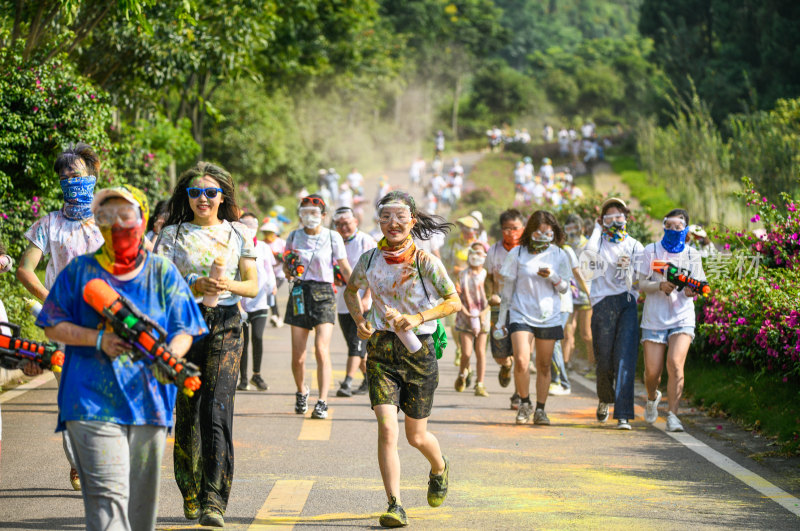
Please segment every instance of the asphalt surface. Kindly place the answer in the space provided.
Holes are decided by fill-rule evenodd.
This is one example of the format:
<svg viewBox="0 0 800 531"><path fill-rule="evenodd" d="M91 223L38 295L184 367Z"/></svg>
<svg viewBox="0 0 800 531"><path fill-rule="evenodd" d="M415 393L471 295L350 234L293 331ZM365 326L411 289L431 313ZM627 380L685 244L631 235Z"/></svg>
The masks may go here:
<svg viewBox="0 0 800 531"><path fill-rule="evenodd" d="M486 384L490 397L475 397L471 389L459 394L452 388L456 375L452 345L440 362L440 383L429 425L452 464L450 492L442 508L426 506L428 463L404 441L401 428L402 500L415 529L535 529L618 528L654 529L723 528L800 529L800 518L656 428L648 426L639 415L629 432L615 430L613 423L601 424L595 420L596 397L590 389L576 382L571 396L548 398L547 407L552 426L515 425L515 413L507 407L512 389L499 387L495 362L488 360ZM294 388L291 377L289 328L267 328L267 346L262 371L271 388L266 392L237 392L234 427L236 466L233 489L225 519L228 529L377 529L377 516L387 507L377 463L377 424L366 397L330 398L331 418L322 422L293 414ZM83 507L80 493L71 490L60 434L53 433L56 422L56 381L52 380L3 403L3 439L0 463L0 529L83 529ZM182 498L174 480L171 437L164 456L160 488L158 529L199 529L182 516ZM689 428L690 433L757 474L770 475L755 462ZM346 347L337 326L331 348L334 367L334 392L344 374ZM307 381L312 385L315 363L309 350Z"/></svg>

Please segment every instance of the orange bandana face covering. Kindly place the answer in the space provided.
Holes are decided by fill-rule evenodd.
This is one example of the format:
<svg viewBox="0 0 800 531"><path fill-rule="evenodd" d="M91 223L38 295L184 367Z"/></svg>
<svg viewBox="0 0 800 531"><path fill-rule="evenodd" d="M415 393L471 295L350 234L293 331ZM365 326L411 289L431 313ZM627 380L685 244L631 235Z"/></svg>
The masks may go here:
<svg viewBox="0 0 800 531"><path fill-rule="evenodd" d="M414 254L415 256L416 247L410 234L402 243L395 247L391 247L384 236L378 243L378 248L382 253L385 259L388 264L398 264L412 261Z"/></svg>
<svg viewBox="0 0 800 531"><path fill-rule="evenodd" d="M111 274L120 275L130 272L139 266L146 259L146 253L144 249L144 235L145 223L141 221L137 227L125 228L114 226L110 227L106 226L100 227L101 233L105 241L95 254L99 264Z"/></svg>
<svg viewBox="0 0 800 531"><path fill-rule="evenodd" d="M519 229L521 230L510 232L503 232L502 237L503 237L502 244L506 251L509 251L515 247L519 245L519 241L524 230L525 229Z"/></svg>

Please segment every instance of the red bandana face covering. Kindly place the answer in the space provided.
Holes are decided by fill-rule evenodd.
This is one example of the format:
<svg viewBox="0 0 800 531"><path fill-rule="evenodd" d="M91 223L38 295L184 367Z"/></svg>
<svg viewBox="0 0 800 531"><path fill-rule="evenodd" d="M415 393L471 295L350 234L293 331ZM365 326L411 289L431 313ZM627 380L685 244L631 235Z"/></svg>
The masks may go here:
<svg viewBox="0 0 800 531"><path fill-rule="evenodd" d="M502 244L506 251L509 251L515 247L519 245L519 241L524 229L520 229L520 230L512 232L503 232L502 238L503 236Z"/></svg>
<svg viewBox="0 0 800 531"><path fill-rule="evenodd" d="M123 228L116 225L112 227L100 227L105 242L94 255L102 267L110 273L116 275L121 275L132 271L140 265L146 257L146 253L144 249L144 231L145 225L142 220L137 227Z"/></svg>
<svg viewBox="0 0 800 531"><path fill-rule="evenodd" d="M378 248L382 253L385 259L388 264L397 264L412 261L416 251L416 247L414 243L413 238L409 235L405 240L395 247L390 246L385 237L378 242Z"/></svg>

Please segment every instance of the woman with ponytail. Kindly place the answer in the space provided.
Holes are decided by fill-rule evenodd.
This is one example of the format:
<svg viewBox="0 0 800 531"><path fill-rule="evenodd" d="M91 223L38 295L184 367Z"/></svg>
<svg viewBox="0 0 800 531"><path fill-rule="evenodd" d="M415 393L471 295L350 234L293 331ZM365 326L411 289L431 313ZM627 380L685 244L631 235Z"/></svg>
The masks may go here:
<svg viewBox="0 0 800 531"><path fill-rule="evenodd" d="M400 465L397 445L399 428L398 409L405 413L405 431L408 442L425 456L431 466L427 497L429 505L437 507L443 503L448 489L449 461L443 456L437 438L427 430L427 421L432 409L434 392L438 384L437 348L432 336L438 328L437 320L459 311L461 307L459 296L441 261L432 255L415 247L414 239L426 240L436 233L446 233L452 226L437 216L432 216L418 210L412 197L404 192L392 191L377 202L378 218L383 237L375 250L363 254L355 267L344 296L349 311L356 323L359 337L367 341L367 372L371 404L378 421L378 460L389 506L378 522L385 527L407 526L407 518L400 501ZM358 293L359 289L371 289L373 303L365 318L362 314Z"/></svg>

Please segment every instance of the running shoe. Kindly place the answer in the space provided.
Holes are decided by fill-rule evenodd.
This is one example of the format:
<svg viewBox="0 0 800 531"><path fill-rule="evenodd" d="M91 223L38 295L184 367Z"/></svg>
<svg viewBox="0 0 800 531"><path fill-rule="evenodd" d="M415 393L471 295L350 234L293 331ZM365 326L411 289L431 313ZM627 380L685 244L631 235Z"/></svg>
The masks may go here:
<svg viewBox="0 0 800 531"><path fill-rule="evenodd" d="M659 389L656 392L656 397L653 401L647 399L645 413L645 418L646 422L650 424L654 424L658 417L658 406L660 402L662 395Z"/></svg>
<svg viewBox="0 0 800 531"><path fill-rule="evenodd" d="M483 382L477 382L475 388L475 396L487 397L490 395L487 391Z"/></svg>
<svg viewBox="0 0 800 531"><path fill-rule="evenodd" d="M584 374L584 378L591 380L596 380L596 370L595 368L591 368L588 372Z"/></svg>
<svg viewBox="0 0 800 531"><path fill-rule="evenodd" d="M606 422L609 417L609 405L603 402L599 402L596 412L596 417L599 422Z"/></svg>
<svg viewBox="0 0 800 531"><path fill-rule="evenodd" d="M621 430L631 430L632 428L628 420L629 419L618 419L618 423L616 429Z"/></svg>
<svg viewBox="0 0 800 531"><path fill-rule="evenodd" d="M274 315L270 316L270 322L273 327L278 328L282 327L283 326L283 322L278 316Z"/></svg>
<svg viewBox="0 0 800 531"><path fill-rule="evenodd" d="M474 372L470 370L469 369L466 376L466 380L465 384L467 388L471 386L474 375Z"/></svg>
<svg viewBox="0 0 800 531"><path fill-rule="evenodd" d="M319 419L326 419L328 416L328 406L326 402L321 400L318 400L312 412L312 418Z"/></svg>
<svg viewBox="0 0 800 531"><path fill-rule="evenodd" d="M305 393L296 392L296 396L295 411L298 414L304 414L308 409L308 404L307 404L309 393L309 389L306 385Z"/></svg>
<svg viewBox="0 0 800 531"><path fill-rule="evenodd" d="M354 393L349 383L341 382L340 387L337 391L337 397L352 397Z"/></svg>
<svg viewBox="0 0 800 531"><path fill-rule="evenodd" d="M241 379L239 383L236 388L237 390L242 391L246 391L250 389L249 385L245 379Z"/></svg>
<svg viewBox="0 0 800 531"><path fill-rule="evenodd" d="M185 518L189 520L196 520L201 517L201 512L202 508L199 502L196 498L193 498L188 500L184 499L183 508Z"/></svg>
<svg viewBox="0 0 800 531"><path fill-rule="evenodd" d="M670 432L683 432L684 428L682 424L676 415L670 411L667 415L666 429Z"/></svg>
<svg viewBox="0 0 800 531"><path fill-rule="evenodd" d="M219 510L211 508L204 508L202 514L200 517L199 523L201 526L212 527L217 527L224 528L224 519L222 514Z"/></svg>
<svg viewBox="0 0 800 531"><path fill-rule="evenodd" d="M516 416L516 424L522 425L530 422L533 411L533 406L530 402L526 402L520 404L518 412Z"/></svg>
<svg viewBox="0 0 800 531"><path fill-rule="evenodd" d="M510 401L510 409L514 410L518 410L520 405L521 400L519 395L516 392L511 396Z"/></svg>
<svg viewBox="0 0 800 531"><path fill-rule="evenodd" d="M549 390L548 394L555 396L562 396L571 394L571 389L565 388L560 384L550 384Z"/></svg>
<svg viewBox="0 0 800 531"><path fill-rule="evenodd" d="M250 383L254 385L259 391L267 391L269 388L268 384L264 381L260 374L253 374L252 378L250 379Z"/></svg>
<svg viewBox="0 0 800 531"><path fill-rule="evenodd" d="M454 387L457 392L463 392L466 387L466 383L467 375L461 374L459 374L456 379L455 382Z"/></svg>
<svg viewBox="0 0 800 531"><path fill-rule="evenodd" d="M537 408L534 413L533 423L536 425L545 425L550 426L550 421L547 415L543 409L539 409Z"/></svg>
<svg viewBox="0 0 800 531"><path fill-rule="evenodd" d="M405 511L401 505L397 503L396 499L393 495L391 498L386 512L381 515L379 519L379 524L383 527L403 527L408 525L408 520Z"/></svg>
<svg viewBox="0 0 800 531"><path fill-rule="evenodd" d="M534 360L530 360L529 363L529 370L530 374L536 374L537 372Z"/></svg>
<svg viewBox="0 0 800 531"><path fill-rule="evenodd" d="M511 365L507 366L501 366L498 376L499 383L503 388L508 387L511 381L511 377L512 367Z"/></svg>
<svg viewBox="0 0 800 531"><path fill-rule="evenodd" d="M445 463L445 468L441 474L437 474L429 473L429 479L427 497L428 504L432 507L437 507L441 506L447 495L449 479L449 460L446 456L442 456Z"/></svg>
<svg viewBox="0 0 800 531"><path fill-rule="evenodd" d="M75 468L71 468L70 473L70 482L72 486L75 491L81 491L81 484L78 472Z"/></svg>
<svg viewBox="0 0 800 531"><path fill-rule="evenodd" d="M354 395L360 395L368 393L368 383L366 377L365 377L362 382L360 386L355 390L353 392Z"/></svg>

